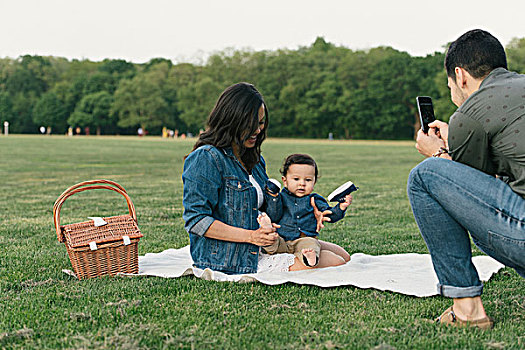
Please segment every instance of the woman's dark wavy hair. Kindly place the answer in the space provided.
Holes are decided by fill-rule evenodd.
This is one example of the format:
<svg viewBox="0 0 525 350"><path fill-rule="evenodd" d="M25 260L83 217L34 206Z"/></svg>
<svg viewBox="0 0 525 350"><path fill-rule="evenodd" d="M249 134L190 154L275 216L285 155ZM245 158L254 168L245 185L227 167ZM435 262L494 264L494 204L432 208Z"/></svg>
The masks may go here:
<svg viewBox="0 0 525 350"><path fill-rule="evenodd" d="M249 173L260 160L261 149L261 145L266 137L266 132L268 124L268 110L265 104L262 96L252 84L242 82L230 86L224 90L218 99L208 118L206 130L200 135L192 150L194 150L203 145L212 145L218 148L226 148L234 145L238 148L241 159ZM258 112L262 104L264 107L265 114L264 123L264 129L258 134L255 146L252 148L247 148L243 145L247 139L256 132L259 126L259 117Z"/></svg>

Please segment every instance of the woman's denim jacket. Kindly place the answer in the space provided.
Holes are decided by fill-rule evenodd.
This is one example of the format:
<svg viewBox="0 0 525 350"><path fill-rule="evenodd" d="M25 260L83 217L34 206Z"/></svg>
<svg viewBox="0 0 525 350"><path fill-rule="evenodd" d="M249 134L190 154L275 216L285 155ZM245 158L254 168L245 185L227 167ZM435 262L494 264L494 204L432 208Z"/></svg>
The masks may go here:
<svg viewBox="0 0 525 350"><path fill-rule="evenodd" d="M277 229L278 234L287 241L298 239L303 234L310 237L315 237L319 235L316 231L317 223L311 204L311 197L313 197L317 208L321 211L329 210L333 212L328 216L332 223L340 220L344 217L345 213L338 204L332 208L324 198L316 193L313 193L307 196L297 197L285 188L275 197L265 193L266 204L266 211L272 222L278 223L281 227Z"/></svg>
<svg viewBox="0 0 525 350"><path fill-rule="evenodd" d="M231 148L219 149L209 145L204 145L195 150L186 158L182 175L183 185L183 200L185 228L189 234L191 255L195 266L202 269L207 268L232 274L253 273L257 271L259 247L248 243L237 243L208 238L203 236L216 219L228 225L251 230L259 228L257 221L258 214L256 189L249 180L249 174L235 157ZM251 172L253 176L262 189L268 178L263 157Z"/></svg>

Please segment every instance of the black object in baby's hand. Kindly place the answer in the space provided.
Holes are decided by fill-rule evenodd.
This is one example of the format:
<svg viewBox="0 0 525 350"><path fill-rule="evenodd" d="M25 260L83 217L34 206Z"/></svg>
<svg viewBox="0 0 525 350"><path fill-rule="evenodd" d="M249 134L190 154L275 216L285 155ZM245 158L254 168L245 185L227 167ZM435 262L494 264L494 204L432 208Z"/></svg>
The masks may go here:
<svg viewBox="0 0 525 350"><path fill-rule="evenodd" d="M340 186L330 194L326 199L330 202L340 202L340 203L345 201L345 197L353 192L357 191L359 188L356 186L350 181L347 182Z"/></svg>

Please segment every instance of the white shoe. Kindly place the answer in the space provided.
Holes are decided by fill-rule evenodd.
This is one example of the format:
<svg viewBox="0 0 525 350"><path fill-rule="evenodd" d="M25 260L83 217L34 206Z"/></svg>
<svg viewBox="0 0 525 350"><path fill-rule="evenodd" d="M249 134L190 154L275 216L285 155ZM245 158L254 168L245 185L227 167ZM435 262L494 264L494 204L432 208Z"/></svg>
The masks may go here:
<svg viewBox="0 0 525 350"><path fill-rule="evenodd" d="M358 188L350 181L347 182L340 186L330 194L327 198L328 201L333 202L344 202L346 196L351 193L357 190Z"/></svg>

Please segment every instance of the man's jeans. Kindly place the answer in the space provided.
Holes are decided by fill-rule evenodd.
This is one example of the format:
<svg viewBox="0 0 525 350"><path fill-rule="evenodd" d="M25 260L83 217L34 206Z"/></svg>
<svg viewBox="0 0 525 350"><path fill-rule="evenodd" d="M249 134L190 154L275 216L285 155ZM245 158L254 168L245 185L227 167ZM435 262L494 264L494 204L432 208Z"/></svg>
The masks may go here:
<svg viewBox="0 0 525 350"><path fill-rule="evenodd" d="M521 276L525 278L525 199L511 190L509 186L502 181L473 168L454 161L437 158L429 158L414 168L409 175L407 191L414 215L421 233L430 252L434 268L439 281L438 289L441 295L453 298L472 297L481 295L483 286L471 261L471 248L469 234L474 242L483 252L509 267L513 267Z"/></svg>

